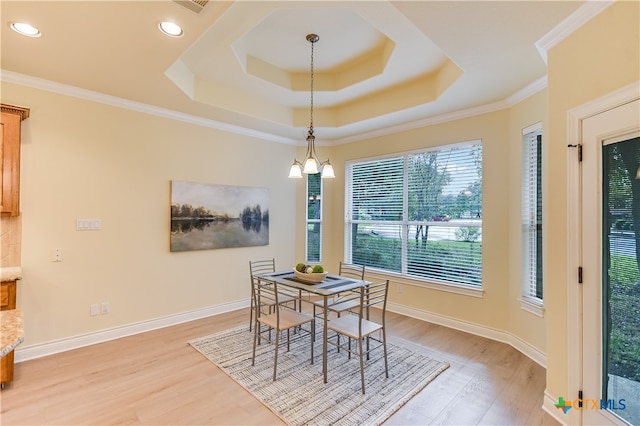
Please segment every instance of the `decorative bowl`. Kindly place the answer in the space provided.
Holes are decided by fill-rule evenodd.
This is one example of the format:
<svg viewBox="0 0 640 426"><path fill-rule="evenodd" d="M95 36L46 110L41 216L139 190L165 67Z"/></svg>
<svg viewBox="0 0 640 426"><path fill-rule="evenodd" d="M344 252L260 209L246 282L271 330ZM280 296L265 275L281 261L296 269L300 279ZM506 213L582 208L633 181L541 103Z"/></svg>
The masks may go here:
<svg viewBox="0 0 640 426"><path fill-rule="evenodd" d="M294 268L294 272L297 278L304 281L311 283L319 283L323 281L326 277L328 274L328 272L318 273L304 273L300 272L295 269Z"/></svg>

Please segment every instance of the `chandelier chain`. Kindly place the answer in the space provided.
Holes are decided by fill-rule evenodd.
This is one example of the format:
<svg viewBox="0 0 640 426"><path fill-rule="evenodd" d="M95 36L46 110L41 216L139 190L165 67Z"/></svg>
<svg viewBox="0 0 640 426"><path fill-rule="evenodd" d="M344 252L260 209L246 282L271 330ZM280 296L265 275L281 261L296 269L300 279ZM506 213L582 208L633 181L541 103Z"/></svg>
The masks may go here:
<svg viewBox="0 0 640 426"><path fill-rule="evenodd" d="M313 117L314 95L314 47L315 41L311 39L311 57L310 68L311 72L310 85L310 128L313 129Z"/></svg>

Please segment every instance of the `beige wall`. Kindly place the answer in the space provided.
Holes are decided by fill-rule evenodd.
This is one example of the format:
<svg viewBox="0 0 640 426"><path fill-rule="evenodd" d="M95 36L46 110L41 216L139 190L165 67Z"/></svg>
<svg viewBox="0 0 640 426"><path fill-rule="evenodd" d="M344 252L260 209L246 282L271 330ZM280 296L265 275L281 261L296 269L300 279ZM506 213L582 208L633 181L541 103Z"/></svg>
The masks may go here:
<svg viewBox="0 0 640 426"><path fill-rule="evenodd" d="M569 110L639 80L640 76L639 57L640 47L639 2L620 1L612 5L549 51L548 60L549 134L548 141L547 166L545 172L546 184L547 226L545 250L545 286L547 309L547 390L553 397L575 394L576 390L567 389L568 371L578 365L578 360L568 360L567 323L577 319L567 317L567 306L579 302L567 299L567 272L567 211L566 207L567 187L567 114Z"/></svg>
<svg viewBox="0 0 640 426"><path fill-rule="evenodd" d="M522 223L521 219L522 175L522 130L537 123L542 123L543 129L543 145L547 143L547 89L532 96L510 109L509 126L509 158L508 162L509 178L509 202L510 212L508 220L509 226L509 255L508 259L509 271L508 283L509 295L509 326L510 332L546 353L546 327L544 319L522 309L518 301L522 295ZM543 211L543 222L547 219ZM542 294L546 304L546 294ZM547 152L543 146L543 155ZM543 166L547 159L543 157Z"/></svg>
<svg viewBox="0 0 640 426"><path fill-rule="evenodd" d="M294 220L296 200L295 184L285 176L295 149L291 146L268 142L16 85L2 83L2 102L31 107L31 117L23 122L21 189L23 278L18 285L18 306L24 310L25 341L22 348L33 345L205 308L237 302L249 303L248 259L274 257L281 268L294 262L295 230L290 225ZM169 253L170 181L174 179L207 183L269 188L270 194L270 242L269 246L174 253ZM102 231L76 231L76 218L96 218L102 221ZM110 302L111 314L89 317L90 303ZM62 248L65 259L57 264L49 260L52 248Z"/></svg>
<svg viewBox="0 0 640 426"><path fill-rule="evenodd" d="M429 315L433 314L446 319L455 319L464 329L464 323L482 326L490 335L492 330L511 335L543 353L545 348L545 320L521 310L518 300L521 296L520 264L510 268L514 249L510 244L518 244L515 251L519 252L520 186L512 184L520 181L520 144L523 128L538 121L542 121L546 115L546 90L514 107L495 112L334 147L331 153L331 160L337 175L342 179L346 160L381 155L479 139L483 146L483 297L479 298L426 288L418 281L403 279L402 291L398 291L398 281L391 276L390 302ZM344 185L326 181L324 196L325 240L323 259L326 265L335 267L344 256Z"/></svg>
<svg viewBox="0 0 640 426"><path fill-rule="evenodd" d="M296 150L290 146L254 140L250 138L15 85L3 84L3 101L31 107L31 117L23 123L22 163L23 279L19 285L18 305L25 311L25 347L210 307L248 301L247 260L275 256L279 267L286 268L302 259L304 248L304 180L291 181L285 176ZM513 147L519 147L521 128L540 120L546 106L544 92L513 108L336 147L317 147L321 157L331 157L338 178L324 181L325 219L323 263L332 271L343 257L344 165L346 160L479 139L484 143L483 298L476 298L406 284L400 294L394 282L390 301L398 305L501 333L509 334L544 353L544 320L519 310L519 273L509 266L514 229L519 236L519 226L509 219L520 214L519 188L511 183L519 179L519 170L511 163L520 161ZM169 184L172 179L232 185L269 187L271 198L270 246L263 247L169 253ZM76 218L101 218L103 230L95 232L74 230ZM111 314L89 317L89 305L105 301L111 303ZM50 251L60 247L64 253L63 263L50 262ZM266 161L273 161L273 167L260 168ZM250 167L261 172L246 173ZM297 148L299 158L304 148Z"/></svg>
<svg viewBox="0 0 640 426"><path fill-rule="evenodd" d="M304 180L292 181L285 177L292 158L304 149L264 141L11 84L2 83L2 101L31 107L31 117L23 123L22 164L22 263L24 279L19 284L18 304L25 312L25 347L213 306L247 302L247 260L275 256L279 267L286 268L300 260L304 250ZM549 88L508 109L334 147L317 147L321 157L331 157L338 178L325 181L325 220L323 261L331 271L343 257L344 165L346 160L482 138L484 150L483 298L476 298L406 284L401 294L392 286L392 303L510 334L547 355L549 385L554 394L564 393L566 361L566 325L565 266L565 145L567 109L638 79L637 3L615 4L549 52ZM268 187L271 195L271 244L263 247L179 253L169 253L169 182L173 179L231 185ZM547 230L545 285L546 318L538 318L520 309L519 213L520 143L522 128L546 119L547 97L549 122L544 128L547 165L544 172ZM77 232L74 225L77 218L101 218L103 229L98 232ZM90 303L111 302L111 314L89 317ZM52 247L64 250L64 262L55 263L49 260ZM265 162L273 162L273 167L261 167Z"/></svg>

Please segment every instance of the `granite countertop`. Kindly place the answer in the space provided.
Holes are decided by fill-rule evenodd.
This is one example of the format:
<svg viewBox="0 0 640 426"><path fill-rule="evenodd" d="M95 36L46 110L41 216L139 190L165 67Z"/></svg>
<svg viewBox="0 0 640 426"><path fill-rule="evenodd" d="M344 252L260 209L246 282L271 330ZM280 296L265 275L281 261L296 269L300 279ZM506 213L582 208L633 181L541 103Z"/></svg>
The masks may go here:
<svg viewBox="0 0 640 426"><path fill-rule="evenodd" d="M22 279L22 268L19 266L15 266L11 267L0 267L0 282L6 282L18 280Z"/></svg>
<svg viewBox="0 0 640 426"><path fill-rule="evenodd" d="M19 309L8 310L0 311L0 357L3 357L17 347L24 339L22 313Z"/></svg>

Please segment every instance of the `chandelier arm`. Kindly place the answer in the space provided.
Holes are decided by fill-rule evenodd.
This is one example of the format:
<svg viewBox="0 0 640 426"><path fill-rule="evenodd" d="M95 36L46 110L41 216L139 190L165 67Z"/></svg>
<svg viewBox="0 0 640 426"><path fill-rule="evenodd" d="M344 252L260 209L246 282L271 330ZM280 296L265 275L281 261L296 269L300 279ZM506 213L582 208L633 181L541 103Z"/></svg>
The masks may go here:
<svg viewBox="0 0 640 426"><path fill-rule="evenodd" d="M314 144L313 139L307 138L307 142L308 142L307 146L307 150L305 158L305 160L309 158L312 158L316 159Z"/></svg>

